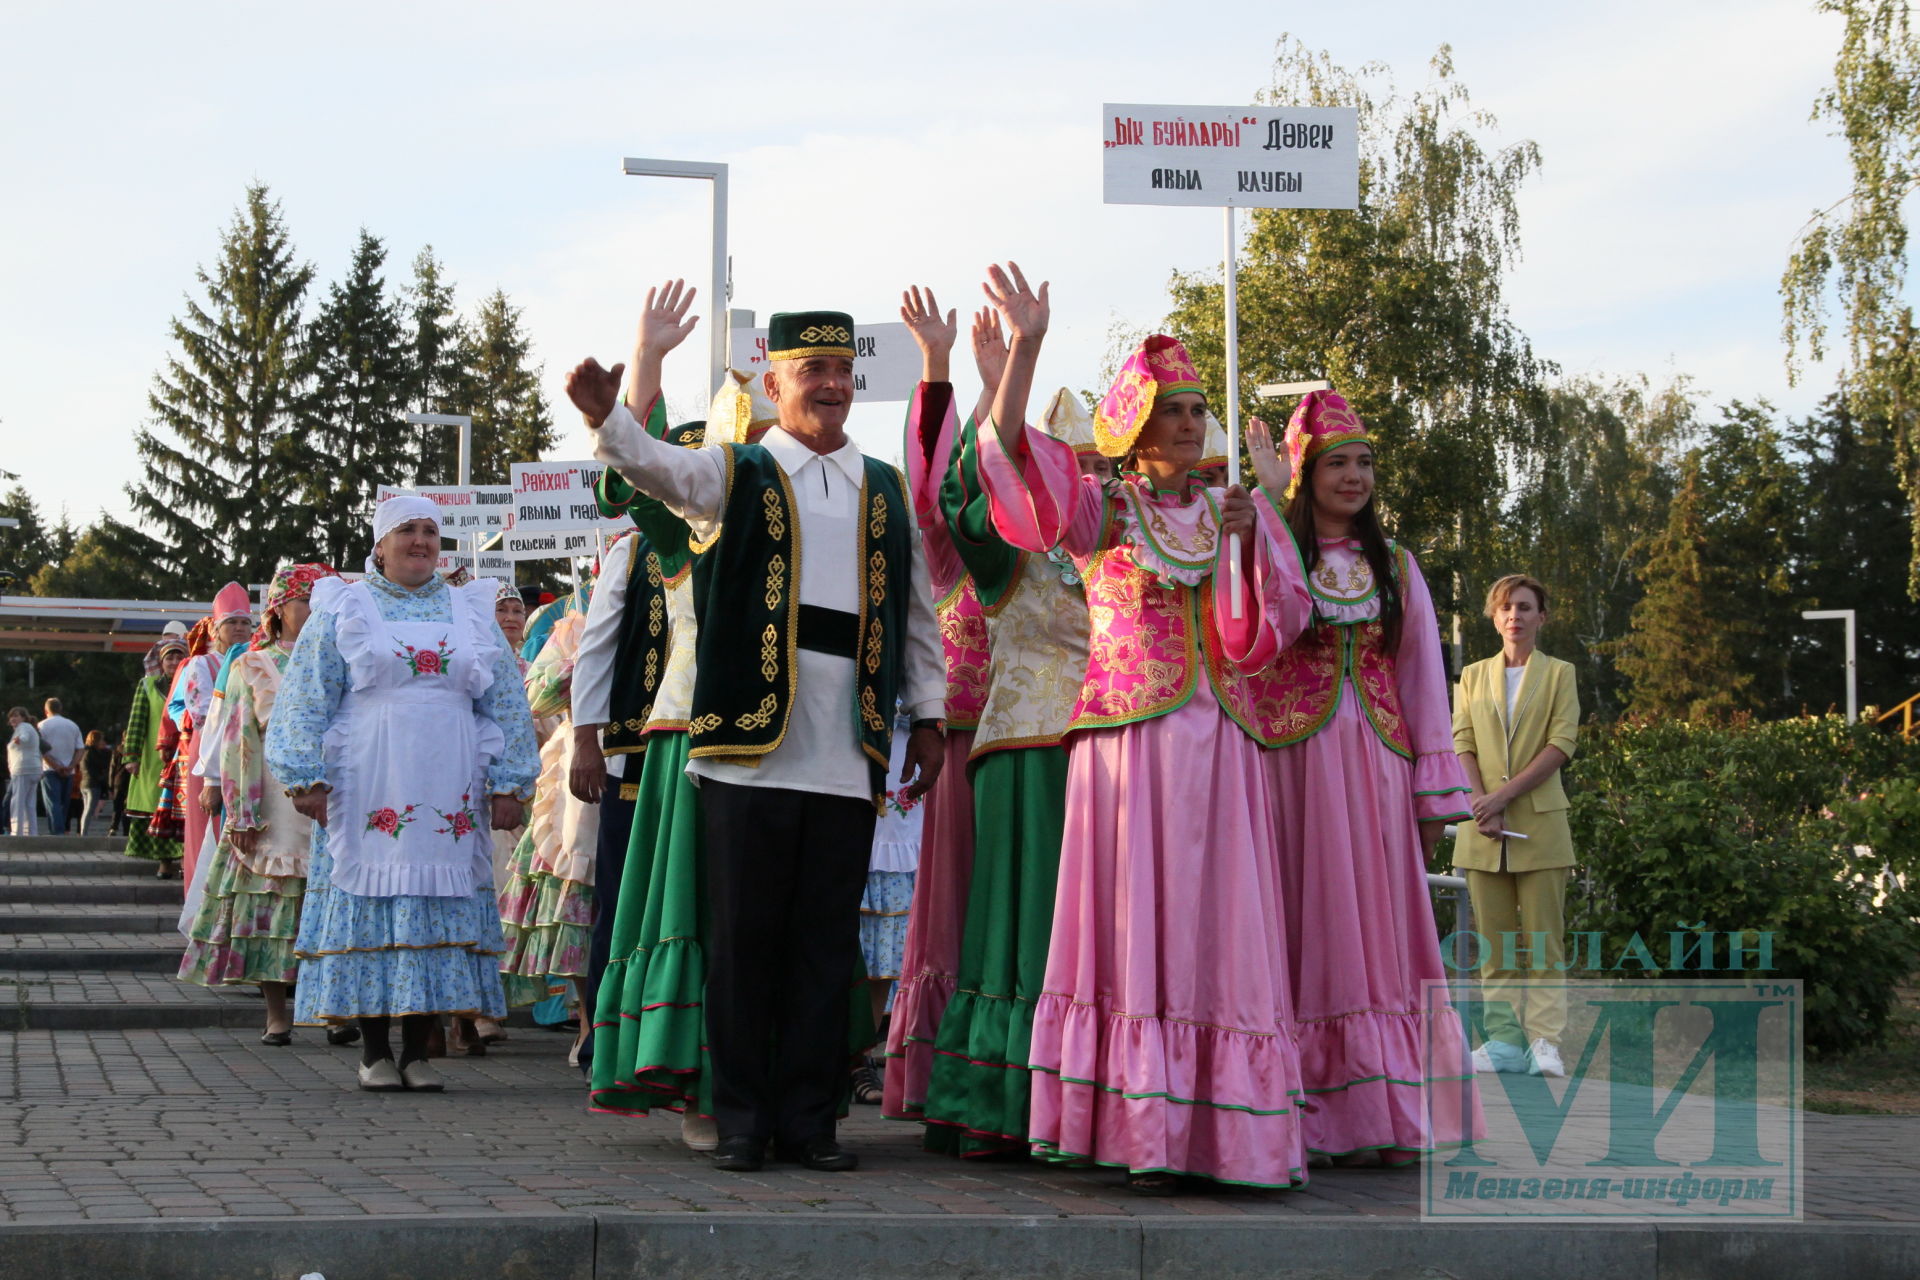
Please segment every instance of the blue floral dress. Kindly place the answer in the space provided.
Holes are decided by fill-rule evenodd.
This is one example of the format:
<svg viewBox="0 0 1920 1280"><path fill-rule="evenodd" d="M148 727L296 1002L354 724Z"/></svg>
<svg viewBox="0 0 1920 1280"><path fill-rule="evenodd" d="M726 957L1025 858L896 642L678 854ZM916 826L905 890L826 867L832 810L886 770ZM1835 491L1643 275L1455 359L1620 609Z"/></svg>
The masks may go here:
<svg viewBox="0 0 1920 1280"><path fill-rule="evenodd" d="M478 858L468 892L365 894L334 887L328 829L315 830L303 916L295 949L300 962L294 1021L309 1025L358 1017L432 1014L502 1017L506 1009L497 965L504 944L485 858ZM289 788L328 782L329 730L336 730L354 675L341 644L341 615L316 607L289 660L265 744L269 770ZM486 743L485 790L530 798L538 764L533 727L517 663L495 627L491 647L492 680L471 701L480 739ZM390 624L455 623L456 611L472 604L438 578L411 590L373 573L364 581L380 620ZM329 820L337 834L359 818L341 811L338 792L330 800ZM446 744L424 737L416 746L424 760ZM483 825L489 808L483 795L470 807ZM447 839L486 839L465 826ZM491 593L484 614L491 626Z"/></svg>

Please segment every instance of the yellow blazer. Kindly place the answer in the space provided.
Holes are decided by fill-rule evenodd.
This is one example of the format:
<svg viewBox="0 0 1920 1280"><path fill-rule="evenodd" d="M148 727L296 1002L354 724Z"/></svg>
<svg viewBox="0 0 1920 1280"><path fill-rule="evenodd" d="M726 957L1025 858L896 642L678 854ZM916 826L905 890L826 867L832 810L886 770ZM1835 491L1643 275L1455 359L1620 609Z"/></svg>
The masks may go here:
<svg viewBox="0 0 1920 1280"><path fill-rule="evenodd" d="M1490 791L1524 769L1547 744L1573 757L1580 715L1574 666L1536 651L1529 658L1517 695L1512 723L1507 718L1504 657L1500 654L1465 667L1460 678L1452 711L1455 753L1475 755L1482 780ZM1573 866L1575 859L1562 780L1557 770L1531 791L1514 799L1505 812L1503 827L1530 837L1525 840L1487 839L1469 821L1458 824L1453 861L1456 869L1526 871Z"/></svg>

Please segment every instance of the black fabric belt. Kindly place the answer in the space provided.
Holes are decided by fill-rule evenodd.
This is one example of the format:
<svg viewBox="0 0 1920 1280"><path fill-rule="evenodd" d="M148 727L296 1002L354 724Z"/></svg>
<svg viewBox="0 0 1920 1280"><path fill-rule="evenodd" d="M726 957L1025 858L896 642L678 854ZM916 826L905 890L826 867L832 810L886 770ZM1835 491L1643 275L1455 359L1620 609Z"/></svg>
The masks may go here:
<svg viewBox="0 0 1920 1280"><path fill-rule="evenodd" d="M856 657L859 626L858 614L803 604L798 607L798 624L797 647L852 660Z"/></svg>

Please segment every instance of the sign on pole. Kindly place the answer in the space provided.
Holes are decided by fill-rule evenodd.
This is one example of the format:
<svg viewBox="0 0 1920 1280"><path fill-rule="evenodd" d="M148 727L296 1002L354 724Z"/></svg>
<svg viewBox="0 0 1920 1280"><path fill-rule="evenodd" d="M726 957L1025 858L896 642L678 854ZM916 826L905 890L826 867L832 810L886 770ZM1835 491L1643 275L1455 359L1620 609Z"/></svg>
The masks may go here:
<svg viewBox="0 0 1920 1280"><path fill-rule="evenodd" d="M501 554L511 561L552 559L594 555L596 547L596 536L593 530L574 529L547 531L513 531L504 535Z"/></svg>
<svg viewBox="0 0 1920 1280"><path fill-rule="evenodd" d="M376 503L397 495L416 495L432 501L441 511L440 527L444 538L454 539L466 534L499 532L512 527L512 489L508 486L402 486L382 484L376 488Z"/></svg>
<svg viewBox="0 0 1920 1280"><path fill-rule="evenodd" d="M437 570L444 575L464 566L472 568L476 576L498 578L512 581L515 575L515 567L513 559L498 551L481 552L470 558L475 562L468 566L469 557L462 551L443 551L438 558Z"/></svg>
<svg viewBox="0 0 1920 1280"><path fill-rule="evenodd" d="M911 398L923 372L921 351L904 323L894 322L855 326L854 394L860 399L872 402L906 401ZM765 372L768 366L767 328L734 328L730 334L731 367L755 375Z"/></svg>
<svg viewBox="0 0 1920 1280"><path fill-rule="evenodd" d="M593 488L606 467L598 461L538 461L510 464L510 475L514 506L514 531L519 533L585 529L589 532L598 525L611 531L627 527L628 521L622 517L602 518Z"/></svg>
<svg viewBox="0 0 1920 1280"><path fill-rule="evenodd" d="M1104 107L1104 202L1211 207L1354 209L1358 201L1358 109L1348 107L1188 106L1109 104Z"/></svg>

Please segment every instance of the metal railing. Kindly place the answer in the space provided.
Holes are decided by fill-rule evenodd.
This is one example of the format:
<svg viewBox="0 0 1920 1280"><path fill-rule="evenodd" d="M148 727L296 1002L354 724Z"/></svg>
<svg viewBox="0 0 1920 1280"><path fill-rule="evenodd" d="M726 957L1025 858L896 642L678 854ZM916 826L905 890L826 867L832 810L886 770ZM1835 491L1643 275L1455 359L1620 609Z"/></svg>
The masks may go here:
<svg viewBox="0 0 1920 1280"><path fill-rule="evenodd" d="M1901 722L1899 730L1903 740L1912 740L1916 730L1916 704L1920 704L1920 693L1917 693L1903 702L1887 710L1875 718L1874 724L1884 724L1899 716Z"/></svg>

